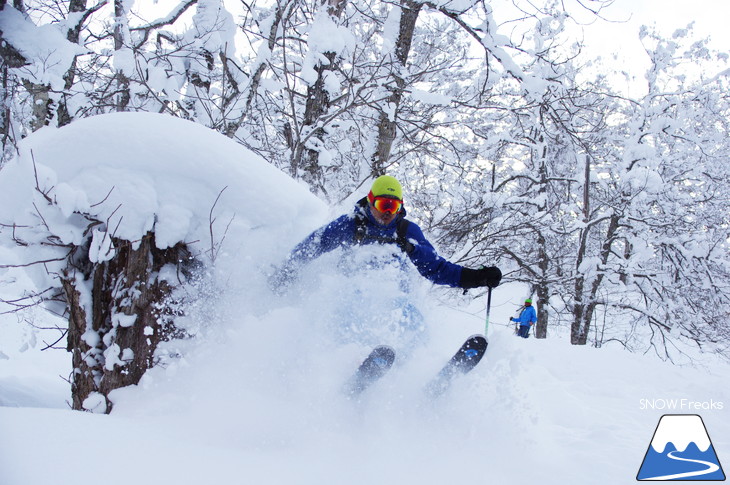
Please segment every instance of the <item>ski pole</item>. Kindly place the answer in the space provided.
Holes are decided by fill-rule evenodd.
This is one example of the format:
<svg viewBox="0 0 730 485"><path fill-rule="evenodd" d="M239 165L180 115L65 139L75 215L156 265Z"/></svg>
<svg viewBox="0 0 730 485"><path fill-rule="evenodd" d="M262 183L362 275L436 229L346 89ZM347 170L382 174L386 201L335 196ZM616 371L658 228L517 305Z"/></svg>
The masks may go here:
<svg viewBox="0 0 730 485"><path fill-rule="evenodd" d="M513 320L511 317L510 321L513 321L515 324L514 334L518 336L519 324L519 320ZM525 308L524 304L515 312L518 319L521 314L521 313Z"/></svg>
<svg viewBox="0 0 730 485"><path fill-rule="evenodd" d="M484 333L485 338L487 338L488 328L489 328L490 314L491 301L492 291L492 287L488 287L487 305L486 310L485 330Z"/></svg>

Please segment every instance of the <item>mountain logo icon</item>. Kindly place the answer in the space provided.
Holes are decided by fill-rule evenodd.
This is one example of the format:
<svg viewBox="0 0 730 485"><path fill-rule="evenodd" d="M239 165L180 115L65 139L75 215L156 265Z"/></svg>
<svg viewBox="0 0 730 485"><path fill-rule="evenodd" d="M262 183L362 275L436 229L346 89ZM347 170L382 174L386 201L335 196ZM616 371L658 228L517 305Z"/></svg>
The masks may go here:
<svg viewBox="0 0 730 485"><path fill-rule="evenodd" d="M726 477L722 468L703 421L699 415L664 415L660 419L636 478L639 481L666 481L673 480L724 481Z"/></svg>

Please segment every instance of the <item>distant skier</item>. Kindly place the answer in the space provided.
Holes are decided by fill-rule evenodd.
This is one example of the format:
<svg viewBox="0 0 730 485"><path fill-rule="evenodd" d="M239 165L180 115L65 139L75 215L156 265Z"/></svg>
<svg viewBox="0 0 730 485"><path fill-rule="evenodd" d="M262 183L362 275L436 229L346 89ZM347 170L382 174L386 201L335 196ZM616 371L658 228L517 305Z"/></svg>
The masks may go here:
<svg viewBox="0 0 730 485"><path fill-rule="evenodd" d="M357 202L352 213L343 215L311 234L294 248L284 263L273 275L270 282L275 291L281 291L291 283L304 265L325 253L341 248L345 249L368 245L392 246L396 251L388 258L390 263L395 259L401 262L400 268L405 270L404 263L409 260L422 276L436 284L462 288L495 287L499 285L502 274L497 267L471 269L449 262L439 255L425 237L417 224L407 220L401 185L394 177L383 175L375 180L367 196ZM397 307L404 313L404 321L410 319L417 310L408 302L400 302ZM353 270L364 269L351 267L356 258L346 255L347 263Z"/></svg>
<svg viewBox="0 0 730 485"><path fill-rule="evenodd" d="M524 301L524 306L518 318L511 317L509 321L515 322L519 322L519 329L517 335L524 338L528 338L529 336L530 329L537 321L536 311L532 305L532 300L528 298Z"/></svg>

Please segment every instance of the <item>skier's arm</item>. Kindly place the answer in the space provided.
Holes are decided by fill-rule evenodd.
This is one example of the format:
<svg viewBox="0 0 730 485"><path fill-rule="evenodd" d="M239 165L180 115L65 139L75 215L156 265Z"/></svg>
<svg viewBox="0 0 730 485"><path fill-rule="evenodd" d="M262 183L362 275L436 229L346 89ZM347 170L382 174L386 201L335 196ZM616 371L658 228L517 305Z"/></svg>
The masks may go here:
<svg viewBox="0 0 730 485"><path fill-rule="evenodd" d="M406 238L413 246L413 250L409 253L409 257L416 267L420 274L434 283L444 285L455 287L459 286L462 267L453 263L449 262L442 257L438 255L435 249L425 237L419 227L415 223L410 223L406 234Z"/></svg>
<svg viewBox="0 0 730 485"><path fill-rule="evenodd" d="M354 222L351 216L344 215L313 232L302 241L296 245L282 265L274 273L270 279L270 284L275 291L280 291L295 279L301 267L323 254L331 251L350 240L354 231Z"/></svg>
<svg viewBox="0 0 730 485"><path fill-rule="evenodd" d="M495 267L474 270L449 262L439 255L416 224L411 223L406 234L408 242L413 245L413 250L408 253L411 260L417 268L420 274L434 283L453 287L470 288L485 286L497 287L501 278L501 272Z"/></svg>
<svg viewBox="0 0 730 485"><path fill-rule="evenodd" d="M287 259L288 263L290 261L300 266L318 257L323 254L331 251L342 245L345 242L351 240L354 230L352 217L347 215L343 215L325 226L315 231L296 246L292 251Z"/></svg>

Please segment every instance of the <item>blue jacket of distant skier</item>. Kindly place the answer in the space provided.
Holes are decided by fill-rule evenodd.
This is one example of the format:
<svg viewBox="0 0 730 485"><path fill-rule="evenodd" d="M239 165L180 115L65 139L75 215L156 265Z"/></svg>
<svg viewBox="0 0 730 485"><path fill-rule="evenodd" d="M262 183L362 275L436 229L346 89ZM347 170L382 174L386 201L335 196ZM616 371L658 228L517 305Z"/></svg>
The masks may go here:
<svg viewBox="0 0 730 485"><path fill-rule="evenodd" d="M396 219L386 226L379 224L373 216L367 204L360 201L355 207L353 213L342 215L327 225L313 232L293 249L286 264L287 270L293 270L297 267L335 249L360 244L398 244L397 230L401 220L405 218L405 209L403 209ZM434 283L454 287L459 286L462 266L447 261L439 255L424 235L419 226L409 220L404 234L409 248L405 252L420 274ZM356 237L357 229L364 230L365 234Z"/></svg>
<svg viewBox="0 0 730 485"><path fill-rule="evenodd" d="M532 324L536 323L537 319L536 315L536 311L534 307L530 305L525 307L520 314L518 318L512 320L520 323L520 326L529 326Z"/></svg>

